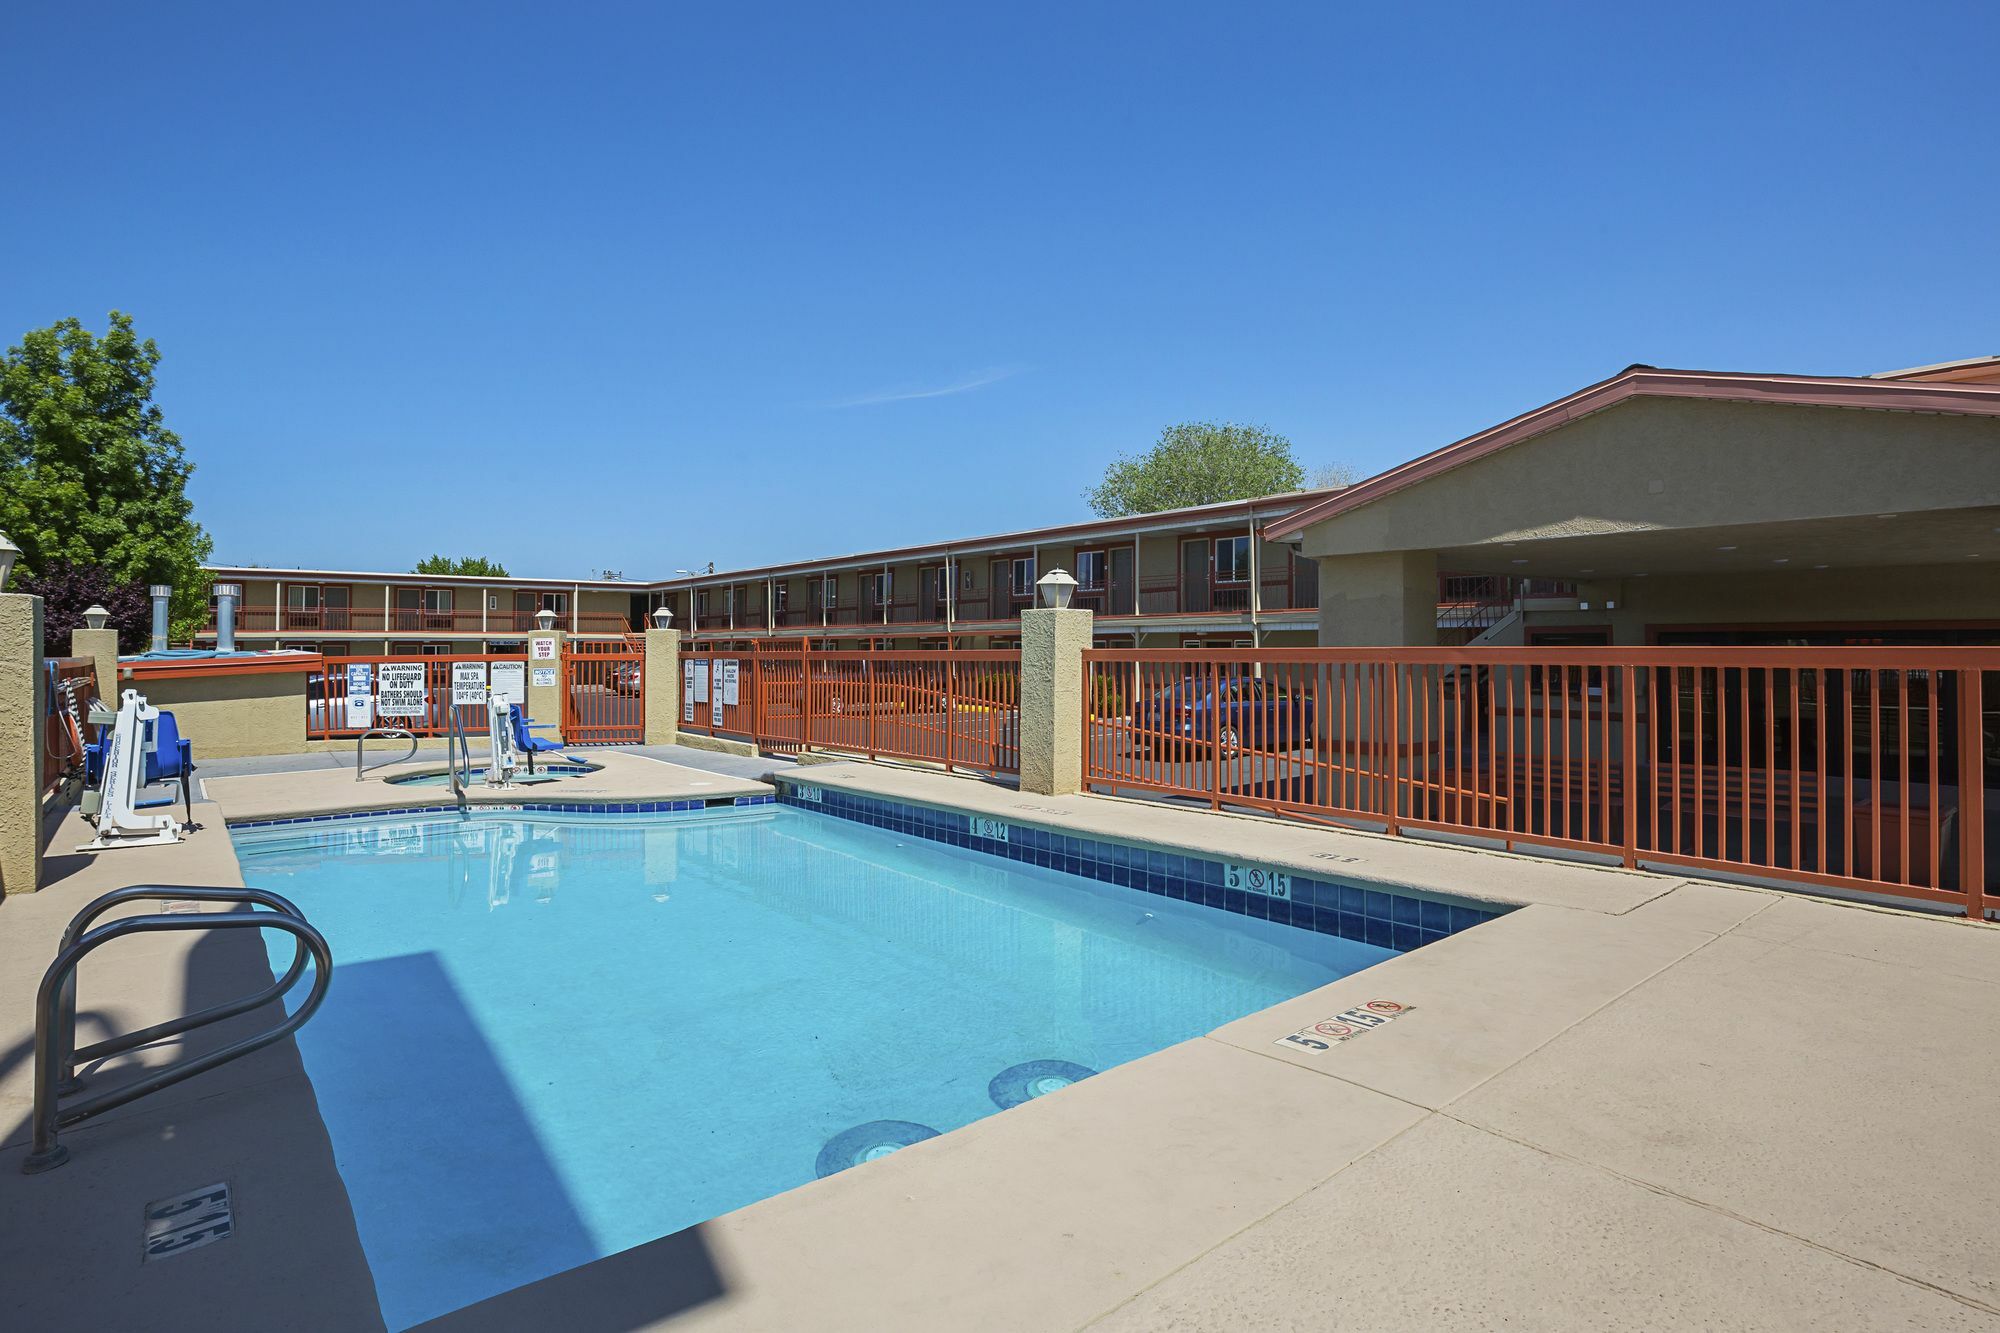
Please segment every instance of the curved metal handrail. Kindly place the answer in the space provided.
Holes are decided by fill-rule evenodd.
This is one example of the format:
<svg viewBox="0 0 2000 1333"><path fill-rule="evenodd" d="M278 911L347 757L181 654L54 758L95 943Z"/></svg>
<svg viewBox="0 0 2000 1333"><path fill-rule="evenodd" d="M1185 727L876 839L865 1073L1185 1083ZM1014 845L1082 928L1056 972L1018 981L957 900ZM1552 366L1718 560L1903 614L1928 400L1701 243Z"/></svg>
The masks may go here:
<svg viewBox="0 0 2000 1333"><path fill-rule="evenodd" d="M368 729L356 738L356 781L361 782L364 772L409 761L417 755L419 748L418 739L414 733L402 727ZM388 738L403 737L411 743L408 753L395 759L363 767L363 743L371 737Z"/></svg>
<svg viewBox="0 0 2000 1333"><path fill-rule="evenodd" d="M57 1092L66 1095L84 1086L74 1072L79 1063L98 1060L250 1011L289 991L303 972L310 955L302 941L296 945L294 959L284 975L271 986L253 995L75 1050L75 986L73 974L63 987L54 1037L57 1043ZM155 885L137 885L112 891L87 904L70 922L59 941L58 952L69 949L89 925L110 908L128 901L191 901L260 904L288 916L303 920L303 914L288 899L261 889Z"/></svg>
<svg viewBox="0 0 2000 1333"><path fill-rule="evenodd" d="M298 1029L318 1010L331 981L331 952L323 936L293 911L237 914L142 915L122 918L71 938L77 922L43 978L36 999L34 1094L31 1149L22 1162L22 1172L31 1174L52 1169L67 1160L68 1150L58 1142L58 1131L277 1042ZM73 984L76 967L93 950L120 937L145 932L244 928L285 930L297 939L300 955L309 955L316 967L311 989L298 1009L268 1030L156 1070L130 1083L65 1107L58 1104L57 1071L69 1048L59 1035L73 1029ZM245 1011L276 996L285 982L250 997L86 1049L108 1054ZM176 888L171 895L160 892L164 886L145 886L144 891L120 890L88 906L80 920L130 898L175 896L208 901L252 901L290 905L286 900L259 890ZM300 957L285 976L293 982L304 967Z"/></svg>
<svg viewBox="0 0 2000 1333"><path fill-rule="evenodd" d="M447 755L450 786L455 798L463 805L465 789L469 786L471 771L469 741L458 713L457 705L447 706ZM460 763L461 753L463 757L464 775L460 775Z"/></svg>

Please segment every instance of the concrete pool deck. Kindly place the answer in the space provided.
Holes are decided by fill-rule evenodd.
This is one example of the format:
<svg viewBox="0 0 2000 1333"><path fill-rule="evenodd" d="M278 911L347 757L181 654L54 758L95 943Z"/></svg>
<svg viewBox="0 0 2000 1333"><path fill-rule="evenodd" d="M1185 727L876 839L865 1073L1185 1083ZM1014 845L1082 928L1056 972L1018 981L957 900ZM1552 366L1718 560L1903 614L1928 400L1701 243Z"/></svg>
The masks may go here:
<svg viewBox="0 0 2000 1333"><path fill-rule="evenodd" d="M2000 1272L1989 1233L2000 1208L2000 1158L1987 1141L2000 1090L2000 928L1770 892L1094 797L1038 797L966 778L840 763L785 772L784 778L1491 902L1520 910L1023 1106L679 1233L502 1295L425 1325L436 1330L832 1329L1623 1328L2000 1329ZM48 1176L19 1177L20 1132L0 1155L0 1277L17 1326L115 1326L196 1309L204 1327L378 1327L351 1219L304 1072L289 1041L68 1133L76 1158ZM22 1051L28 994L74 908L113 882L237 882L234 857L218 828L176 848L103 856L0 912L0 1040ZM148 1200L227 1177L239 1193L239 1235L168 1262L138 1263L139 1208ZM177 1002L186 946L130 940L132 966L86 973L81 1002L123 1028ZM1397 1020L1323 1052L1275 1045L1287 1033L1373 998L1413 1006ZM19 1061L0 1080L11 1124L25 1119Z"/></svg>

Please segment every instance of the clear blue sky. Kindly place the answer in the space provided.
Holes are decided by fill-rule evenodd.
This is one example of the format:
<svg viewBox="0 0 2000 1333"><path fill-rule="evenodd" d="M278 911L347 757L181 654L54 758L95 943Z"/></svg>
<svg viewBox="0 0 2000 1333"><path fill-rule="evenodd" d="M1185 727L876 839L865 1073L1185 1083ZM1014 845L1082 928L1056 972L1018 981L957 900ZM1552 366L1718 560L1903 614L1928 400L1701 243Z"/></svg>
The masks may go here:
<svg viewBox="0 0 2000 1333"><path fill-rule="evenodd" d="M0 16L10 95L6 201L0 208L0 339L73 313L97 328L116 306L162 346L159 398L197 464L196 505L223 561L403 568L430 550L498 556L518 574L664 574L711 558L724 567L1074 519L1103 464L1185 418L1260 422L1293 438L1303 459L1377 470L1637 362L1847 374L2000 351L1999 20L1995 6L1727 6L1083 5L78 4L20 0Z"/></svg>

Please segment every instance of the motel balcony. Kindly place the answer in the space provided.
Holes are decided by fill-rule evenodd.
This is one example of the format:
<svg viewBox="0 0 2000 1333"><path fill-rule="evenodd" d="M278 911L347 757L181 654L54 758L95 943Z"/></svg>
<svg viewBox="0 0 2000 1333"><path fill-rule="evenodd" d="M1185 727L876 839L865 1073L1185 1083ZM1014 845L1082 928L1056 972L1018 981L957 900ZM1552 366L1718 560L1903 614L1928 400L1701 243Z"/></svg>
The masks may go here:
<svg viewBox="0 0 2000 1333"><path fill-rule="evenodd" d="M525 633L537 627L534 611L457 609L451 611L363 606L303 608L239 605L234 623L237 634L454 634ZM632 631L625 615L583 610L573 615L558 613L556 628L590 634L620 634ZM201 633L212 637L218 629L212 610Z"/></svg>

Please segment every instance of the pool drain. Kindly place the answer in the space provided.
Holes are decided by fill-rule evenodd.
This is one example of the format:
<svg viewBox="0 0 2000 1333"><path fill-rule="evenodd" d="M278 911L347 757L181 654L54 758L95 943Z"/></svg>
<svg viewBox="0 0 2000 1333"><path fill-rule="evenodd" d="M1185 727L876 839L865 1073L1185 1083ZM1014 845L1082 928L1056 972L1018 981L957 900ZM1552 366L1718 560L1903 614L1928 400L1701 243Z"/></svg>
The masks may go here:
<svg viewBox="0 0 2000 1333"><path fill-rule="evenodd" d="M843 1131L829 1140L819 1153L816 1164L816 1176L824 1178L853 1166L885 1156L903 1147L937 1136L940 1131L918 1123L895 1120L880 1120L862 1124Z"/></svg>
<svg viewBox="0 0 2000 1333"><path fill-rule="evenodd" d="M989 1096L1000 1109L1008 1109L1091 1076L1097 1071L1072 1062L1057 1060L1036 1060L1010 1067L994 1078L989 1085Z"/></svg>

